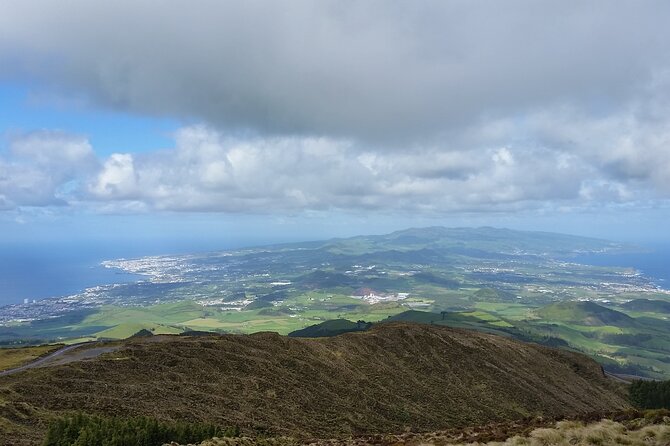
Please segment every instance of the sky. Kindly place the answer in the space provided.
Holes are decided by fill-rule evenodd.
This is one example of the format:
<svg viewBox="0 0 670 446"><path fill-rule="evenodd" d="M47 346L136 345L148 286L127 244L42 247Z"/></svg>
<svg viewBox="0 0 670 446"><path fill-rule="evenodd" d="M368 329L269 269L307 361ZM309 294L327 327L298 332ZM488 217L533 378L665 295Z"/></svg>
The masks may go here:
<svg viewBox="0 0 670 446"><path fill-rule="evenodd" d="M669 240L670 195L670 3L663 1L482 1L474 0L406 1L380 0L193 1L0 0L0 243L104 240L120 243L155 240L236 245L385 232L415 226L493 226L561 232L626 240Z"/></svg>

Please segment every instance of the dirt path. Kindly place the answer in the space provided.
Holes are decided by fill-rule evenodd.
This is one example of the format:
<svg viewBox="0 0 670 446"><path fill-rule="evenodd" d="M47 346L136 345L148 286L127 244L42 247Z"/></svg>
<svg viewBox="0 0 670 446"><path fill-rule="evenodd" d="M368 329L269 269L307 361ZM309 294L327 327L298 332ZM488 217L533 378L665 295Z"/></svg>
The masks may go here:
<svg viewBox="0 0 670 446"><path fill-rule="evenodd" d="M82 360L94 358L102 354L117 350L121 346L106 346L102 347L82 348L85 346L92 345L96 342L85 342L67 346L57 350L45 356L27 364L11 369L0 371L0 376L5 376L10 375L34 368L55 365L59 365Z"/></svg>

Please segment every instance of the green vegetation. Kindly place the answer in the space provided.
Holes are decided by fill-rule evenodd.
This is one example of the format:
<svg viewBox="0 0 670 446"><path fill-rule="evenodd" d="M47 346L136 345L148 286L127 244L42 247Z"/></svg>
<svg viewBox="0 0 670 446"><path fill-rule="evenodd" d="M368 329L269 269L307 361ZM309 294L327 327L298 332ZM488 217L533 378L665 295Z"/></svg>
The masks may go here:
<svg viewBox="0 0 670 446"><path fill-rule="evenodd" d="M11 369L33 361L56 350L63 345L43 345L41 346L18 348L0 348L0 371Z"/></svg>
<svg viewBox="0 0 670 446"><path fill-rule="evenodd" d="M168 423L145 417L125 418L91 416L80 413L72 416L57 418L50 423L43 446L159 446L171 442L190 443L214 437L235 436L239 433L237 428L222 429L210 424L178 422Z"/></svg>
<svg viewBox="0 0 670 446"><path fill-rule="evenodd" d="M133 335L132 334L131 338L144 337L149 337L154 336L154 333L150 330L145 329L141 329Z"/></svg>
<svg viewBox="0 0 670 446"><path fill-rule="evenodd" d="M670 302L661 300L647 299L636 299L621 305L627 310L637 312L645 312L665 314L670 314Z"/></svg>
<svg viewBox="0 0 670 446"><path fill-rule="evenodd" d="M667 358L670 353L670 324L665 326L661 319L631 317L623 313L592 302L563 302L551 304L532 310L522 304L488 303L477 303L477 310L432 312L408 310L392 315L377 322L403 321L470 329L510 337L529 342L581 351L599 361L609 372L662 378L670 374L670 362ZM308 330L295 332L290 335L310 337L317 330L321 330L320 336L331 336L341 332L325 329L331 322L313 325ZM348 326L353 329L356 324L352 321L347 321ZM344 325L343 319L335 324Z"/></svg>
<svg viewBox="0 0 670 446"><path fill-rule="evenodd" d="M372 324L361 320L361 321L354 322L344 319L336 319L317 324L289 333L288 336L295 337L310 337L310 338L335 336L349 332L362 331L370 328Z"/></svg>
<svg viewBox="0 0 670 446"><path fill-rule="evenodd" d="M606 326L627 327L635 324L635 320L626 314L613 310L589 301L570 301L554 303L538 309L537 313L542 319L550 321L553 320L571 323L586 326Z"/></svg>
<svg viewBox="0 0 670 446"><path fill-rule="evenodd" d="M670 409L670 380L664 381L649 381L637 380L632 382L629 388L630 396L631 400L636 407L644 409Z"/></svg>
<svg viewBox="0 0 670 446"><path fill-rule="evenodd" d="M670 377L670 323L657 314L653 317L632 317L622 312L591 302L562 302L548 305L535 311L533 318L510 321L517 326L525 325L535 331L562 339L572 348L588 354L601 363L609 372L645 376L658 379ZM616 309L626 311L623 305L618 305Z"/></svg>
<svg viewBox="0 0 670 446"><path fill-rule="evenodd" d="M177 334L185 329L175 323L206 314L201 305L191 301L178 302L146 307L130 307L104 306L95 310L90 309L78 311L51 319L35 321L30 324L18 324L0 327L0 338L11 339L21 339L36 343L74 341L102 339L123 339L131 336L142 329L147 329L157 334Z"/></svg>
<svg viewBox="0 0 670 446"><path fill-rule="evenodd" d="M267 331L304 336L327 336L348 331L361 320L367 323L402 320L476 330L584 352L602 364L607 371L663 379L670 378L670 296L629 268L588 266L569 262L570 258L581 253L620 252L630 248L608 241L555 234L513 231L491 228L435 228L401 230L391 234L272 246L213 253L143 259L140 267L162 280L115 286L95 291L95 301L106 303L98 308L82 308L72 303L71 311L63 314L61 301L54 316L28 322L19 317L0 326L0 344L70 343L89 340L125 339L143 330L156 334L177 334L185 332L252 333ZM118 261L118 267L131 271L138 267L137 260ZM164 277L173 277L175 282L165 283Z"/></svg>

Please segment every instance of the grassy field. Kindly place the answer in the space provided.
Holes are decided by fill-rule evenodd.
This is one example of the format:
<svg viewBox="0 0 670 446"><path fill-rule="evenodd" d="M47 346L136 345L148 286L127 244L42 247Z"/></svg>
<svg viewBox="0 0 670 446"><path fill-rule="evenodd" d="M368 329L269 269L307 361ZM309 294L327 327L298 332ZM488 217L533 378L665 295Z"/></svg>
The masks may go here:
<svg viewBox="0 0 670 446"><path fill-rule="evenodd" d="M186 301L141 307L105 306L96 311L89 311L65 321L47 321L37 324L37 333L44 341L69 343L101 339L125 339L145 328L155 334L174 334L190 330L241 333L269 331L285 334L328 320L341 319L377 322L407 311L407 302L390 302L371 305L346 295L321 291L312 291L288 297L279 305L271 305L249 310L233 311L203 306L193 301ZM670 376L670 364L667 359L670 342L670 331L662 315L629 311L629 316L639 316L633 320L610 309L594 308L563 308L557 311L551 306L538 312L538 308L517 302L479 302L471 303L470 310L461 311L443 321L434 322L462 328L475 328L495 333L496 328L521 330L539 336L545 336L563 339L570 347L583 352L602 362L611 370L662 378ZM445 308L445 301L454 304L453 297L435 296L435 302L427 308ZM606 323L609 317L622 321L623 325ZM422 297L414 297L409 304L428 300ZM20 332L21 325L11 329ZM473 292L469 289L466 295L471 296Z"/></svg>
<svg viewBox="0 0 670 446"><path fill-rule="evenodd" d="M344 317L355 320L379 321L408 309L396 303L370 305L348 296L326 293L311 292L286 300L281 306L239 311L223 311L215 307L207 307L190 300L186 301L141 307L104 306L97 310L84 312L78 317L72 317L68 320L53 320L31 325L25 324L4 328L20 334L26 333L43 342L60 342L69 343L100 339L123 339L131 336L142 329L147 329L156 334L174 334L189 330L195 330L240 333L250 333L262 331L273 331L283 335L322 321Z"/></svg>
<svg viewBox="0 0 670 446"><path fill-rule="evenodd" d="M476 308L489 312L519 328L525 328L566 341L570 347L583 352L598 360L611 370L663 379L670 377L670 325L665 314L629 311L620 305L605 306L581 302L568 302L558 305L552 304L543 308L513 303L500 303L478 302Z"/></svg>
<svg viewBox="0 0 670 446"><path fill-rule="evenodd" d="M446 320L424 322L463 328L473 328L504 335L524 333L519 339L542 341L546 337L563 339L570 348L584 352L604 364L610 371L642 375L664 379L670 378L670 323L666 315L649 312L629 311L617 305L602 306L577 302L544 306L516 301L507 302L468 301L483 294L474 289L464 289L460 299L449 293L441 295L434 293L431 298L417 294L403 301L372 304L344 294L318 290L290 295L280 302L268 303L253 309L227 310L214 306L204 306L191 300L148 306L105 306L95 310L88 310L59 319L40 321L31 325L18 325L2 328L19 334L30 333L40 343L69 343L101 339L125 339L145 328L155 334L175 334L190 330L234 333L275 332L283 335L324 321L338 319L373 322L382 321L404 312L418 304L417 308L439 314L446 308L456 308Z"/></svg>
<svg viewBox="0 0 670 446"><path fill-rule="evenodd" d="M62 345L43 345L41 346L18 348L0 348L0 371L11 369L30 362L38 358L58 349Z"/></svg>
<svg viewBox="0 0 670 446"><path fill-rule="evenodd" d="M122 323L114 327L96 333L95 337L99 339L124 339L130 337L144 329L149 331L156 335L161 334L177 334L182 332L183 330L177 327L170 326L159 324L154 324L143 322L129 322L125 323Z"/></svg>

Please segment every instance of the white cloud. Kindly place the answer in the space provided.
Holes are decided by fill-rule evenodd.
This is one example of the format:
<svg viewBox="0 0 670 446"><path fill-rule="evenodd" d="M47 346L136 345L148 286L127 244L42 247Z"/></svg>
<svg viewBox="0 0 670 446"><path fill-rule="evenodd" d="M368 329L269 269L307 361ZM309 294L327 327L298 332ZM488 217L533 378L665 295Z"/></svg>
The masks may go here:
<svg viewBox="0 0 670 446"><path fill-rule="evenodd" d="M129 154L114 154L107 160L97 178L90 186L90 192L97 200L118 202L125 206L130 201L138 201L153 209L185 211L258 212L294 212L330 209L365 209L418 210L435 213L469 210L487 211L532 206L547 200L567 200L582 201L590 196L581 190L591 174L574 155L547 150L503 147L481 151L465 150L446 151L439 146L404 152L371 151L359 148L348 141L319 138L272 138L242 139L226 138L215 130L200 125L181 129L176 136L176 147L172 150L134 157Z"/></svg>
<svg viewBox="0 0 670 446"><path fill-rule="evenodd" d="M548 147L519 144L495 145L514 138L513 124L497 122L497 136L488 141L489 147L456 149L434 145L400 151L375 150L348 140L304 137L243 138L231 137L205 125L187 126L175 132L175 148L139 154L116 153L97 162L88 142L84 138L52 132L40 132L13 138L6 156L0 158L0 207L4 209L31 206L77 205L103 212L129 213L155 211L251 213L297 213L326 210L391 211L443 214L458 212L512 212L520 209L579 208L670 198L665 174L670 157L661 129L647 129L656 135L653 139L633 125L623 125L620 121L584 124L576 117L555 113L538 115L528 119L526 128L534 133L533 141L545 141ZM657 162L653 163L635 155L642 144ZM624 173L611 160L630 163ZM588 144L592 140L607 136L607 144Z"/></svg>
<svg viewBox="0 0 670 446"><path fill-rule="evenodd" d="M535 144L542 144L555 150L560 150L579 157L585 165L590 165L595 171L593 180L597 181L601 177L611 184L620 183L613 189L637 189L657 198L670 198L670 178L667 174L670 170L670 101L660 104L655 100L653 103L637 102L616 113L609 113L595 118L586 116L580 110L572 108L544 111L527 117L525 130ZM634 199L628 192L620 195L625 199ZM661 104L660 110L655 108Z"/></svg>
<svg viewBox="0 0 670 446"><path fill-rule="evenodd" d="M40 131L16 136L11 139L8 151L5 156L0 155L0 208L11 209L21 206L39 206L66 205L72 191L78 188L76 182L95 172L96 160L91 146L85 138L65 134L58 132Z"/></svg>
<svg viewBox="0 0 670 446"><path fill-rule="evenodd" d="M137 193L137 182L132 155L128 154L112 154L104 163L102 170L98 175L95 183L91 187L91 192L98 197L104 198L125 199L130 198Z"/></svg>

